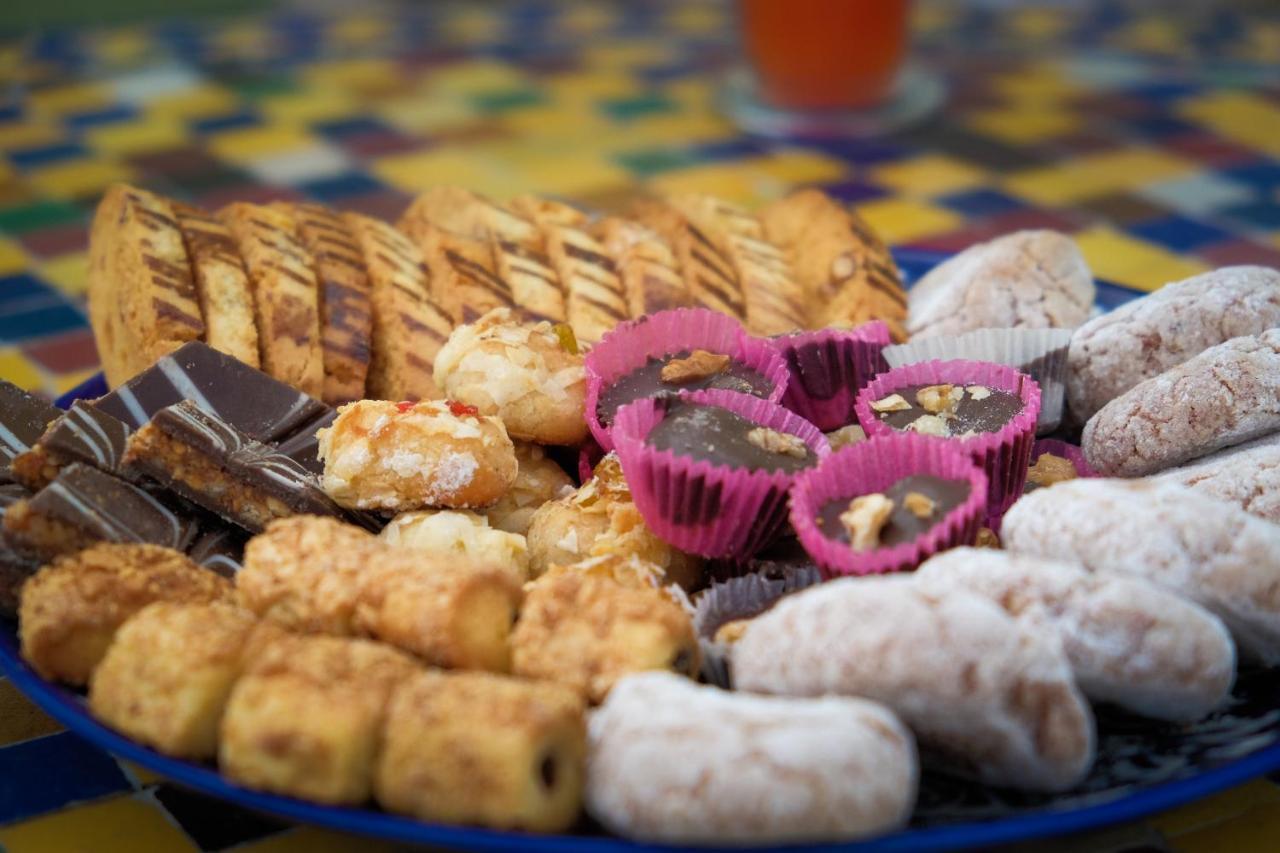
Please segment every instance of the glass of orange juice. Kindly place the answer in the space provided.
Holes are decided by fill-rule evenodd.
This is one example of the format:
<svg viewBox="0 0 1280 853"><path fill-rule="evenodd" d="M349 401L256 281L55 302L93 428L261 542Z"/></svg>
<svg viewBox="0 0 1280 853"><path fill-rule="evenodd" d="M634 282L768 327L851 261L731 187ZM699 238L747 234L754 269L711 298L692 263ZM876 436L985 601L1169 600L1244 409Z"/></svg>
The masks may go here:
<svg viewBox="0 0 1280 853"><path fill-rule="evenodd" d="M884 133L924 117L940 104L943 92L939 80L908 63L910 0L738 0L743 66L732 75L727 90L728 111L748 131L777 136L863 136Z"/></svg>

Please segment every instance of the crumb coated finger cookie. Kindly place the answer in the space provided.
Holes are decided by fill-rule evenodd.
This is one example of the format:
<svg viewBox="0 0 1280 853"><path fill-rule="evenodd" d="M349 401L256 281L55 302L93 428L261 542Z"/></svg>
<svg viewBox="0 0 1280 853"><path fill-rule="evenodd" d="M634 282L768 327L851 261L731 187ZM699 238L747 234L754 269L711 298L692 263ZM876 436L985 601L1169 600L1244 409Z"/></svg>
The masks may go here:
<svg viewBox="0 0 1280 853"><path fill-rule="evenodd" d="M614 262L621 280L630 316L634 318L648 314L694 305L692 296L679 271L678 261L670 248L656 232L634 221L618 217L607 217L595 223L590 231Z"/></svg>
<svg viewBox="0 0 1280 853"><path fill-rule="evenodd" d="M332 426L319 432L319 455L325 465L322 487L337 503L350 508L400 511L428 508L484 508L496 502L514 482L517 470L514 448L500 419L479 415L473 407L447 401L406 403L366 400L342 406Z"/></svg>
<svg viewBox="0 0 1280 853"><path fill-rule="evenodd" d="M586 379L583 358L569 329L544 322L520 322L510 309L494 309L472 323L457 327L435 359L435 382L447 397L476 408L480 414L501 418L511 438L543 444L576 445L585 440L588 430L585 419Z"/></svg>
<svg viewBox="0 0 1280 853"><path fill-rule="evenodd" d="M1078 422L1085 422L1103 406L1136 385L1194 357L1207 349L1234 338L1258 334L1280 324L1280 271L1258 266L1236 266L1222 268L1168 285L1095 318L1079 328L1071 340L1067 366L1067 388L1069 407Z"/></svg>
<svg viewBox="0 0 1280 853"><path fill-rule="evenodd" d="M1280 523L1280 431L1252 441L1198 459L1186 465L1167 470L1156 477L1160 481L1185 486L1204 494L1234 503L1251 514L1272 522Z"/></svg>
<svg viewBox="0 0 1280 853"><path fill-rule="evenodd" d="M228 229L213 216L190 205L174 202L172 206L175 218L181 230L190 262L206 330L203 340L209 345L255 368L260 366L260 345L249 278L234 238Z"/></svg>
<svg viewBox="0 0 1280 853"><path fill-rule="evenodd" d="M562 831L572 826L580 813L586 748L582 700L571 691L556 685L478 673L424 672L397 687L389 707L375 777L375 796L382 807L423 820L540 832Z"/></svg>
<svg viewBox="0 0 1280 853"><path fill-rule="evenodd" d="M148 604L158 601L181 603L207 603L231 599L232 587L227 579L201 568L179 552L158 545L99 544L55 561L38 572L23 586L19 615L21 654L42 677L83 686L107 650L120 625Z"/></svg>
<svg viewBox="0 0 1280 853"><path fill-rule="evenodd" d="M493 528L524 536L528 533L533 515L543 505L574 491L573 481L555 461L547 456L545 450L540 445L516 441L514 447L517 464L517 476L511 487L497 502L484 511Z"/></svg>
<svg viewBox="0 0 1280 853"><path fill-rule="evenodd" d="M1104 475L1131 477L1147 475L1280 429L1280 327L1255 336L1236 338L1206 350L1196 357L1139 384L1104 406L1085 426L1081 445L1089 465Z"/></svg>
<svg viewBox="0 0 1280 853"><path fill-rule="evenodd" d="M1074 328L1086 322L1093 307L1095 288L1091 273L1075 242L1064 234L1047 230L1018 231L971 247L930 270L910 291L907 329L913 339L959 334L982 328Z"/></svg>
<svg viewBox="0 0 1280 853"><path fill-rule="evenodd" d="M1138 575L1196 603L1218 616L1231 632L1242 657L1273 663L1280 659L1280 593L1274 581L1280 571L1280 526L1265 522L1228 503L1179 486L1151 482L1102 479L1078 479L1034 491L1019 501L1005 518L1000 534L1004 545L1011 552L1078 562L1096 573Z"/></svg>
<svg viewBox="0 0 1280 853"><path fill-rule="evenodd" d="M737 689L793 696L854 695L885 703L913 730L925 755L948 770L990 784L1040 791L1062 791L1083 779L1094 758L1094 722L1088 705L1077 689L1057 636L1017 621L983 597L961 592L933 593L915 584L909 575L835 580L780 601L773 609L751 621L731 652L733 681Z"/></svg>
<svg viewBox="0 0 1280 853"><path fill-rule="evenodd" d="M888 709L868 700L838 697L795 699L753 696L700 685L672 674L648 673L625 678L590 720L587 801L588 812L611 830L627 838L671 844L752 844L836 841L875 835L905 824L915 803L918 769L912 735Z"/></svg>
<svg viewBox="0 0 1280 853"><path fill-rule="evenodd" d="M1235 676L1235 648L1223 623L1202 608L1140 578L1095 574L1075 564L988 549L957 548L927 560L912 577L921 587L932 592L969 591L993 601L1014 617L1036 620L1058 631L1079 686L1091 700L1111 702L1145 716L1169 721L1192 721L1204 716L1226 702Z"/></svg>

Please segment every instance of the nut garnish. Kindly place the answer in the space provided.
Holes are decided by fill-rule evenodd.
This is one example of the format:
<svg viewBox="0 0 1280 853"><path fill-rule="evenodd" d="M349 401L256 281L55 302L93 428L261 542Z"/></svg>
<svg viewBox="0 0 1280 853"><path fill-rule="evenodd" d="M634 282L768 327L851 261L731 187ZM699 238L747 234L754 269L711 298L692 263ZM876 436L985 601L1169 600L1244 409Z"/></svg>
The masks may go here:
<svg viewBox="0 0 1280 853"><path fill-rule="evenodd" d="M1049 453L1042 453L1028 471L1027 481L1038 487L1047 487L1056 483L1076 479L1078 473L1073 463L1068 459Z"/></svg>
<svg viewBox="0 0 1280 853"><path fill-rule="evenodd" d="M956 406L963 397L964 393L963 389L950 384L938 384L919 389L916 394L917 403L929 413L937 414L954 412Z"/></svg>
<svg viewBox="0 0 1280 853"><path fill-rule="evenodd" d="M990 397L992 393L991 389L981 385L972 385L965 388L972 400L979 401Z"/></svg>
<svg viewBox="0 0 1280 853"><path fill-rule="evenodd" d="M866 440L866 433L860 425L852 424L825 434L830 446L833 451L846 446L859 443Z"/></svg>
<svg viewBox="0 0 1280 853"><path fill-rule="evenodd" d="M786 455L799 459L807 458L807 448L802 439L797 436L763 427L758 427L749 431L746 436L747 441L753 445L767 452Z"/></svg>
<svg viewBox="0 0 1280 853"><path fill-rule="evenodd" d="M911 423L905 428L921 434L943 437L949 437L951 433L946 421L939 415L928 414L918 417Z"/></svg>
<svg viewBox="0 0 1280 853"><path fill-rule="evenodd" d="M904 507L916 517L923 520L932 517L936 509L936 502L922 493L913 491L906 494L903 501Z"/></svg>
<svg viewBox="0 0 1280 853"><path fill-rule="evenodd" d="M997 534L989 528L983 527L979 529L974 542L974 547L992 548L999 549L1001 546Z"/></svg>
<svg viewBox="0 0 1280 853"><path fill-rule="evenodd" d="M857 551L873 550L880 545L880 533L887 522L894 508L894 502L883 494L875 493L853 498L848 509L838 517L849 534L851 547Z"/></svg>
<svg viewBox="0 0 1280 853"><path fill-rule="evenodd" d="M672 384L683 384L706 378L722 372L727 368L730 362L730 356L699 349L694 351L686 358L674 359L663 366L660 373L661 382Z"/></svg>
<svg viewBox="0 0 1280 853"><path fill-rule="evenodd" d="M895 393L879 400L873 401L869 404L875 412L883 413L907 410L911 408L910 403L901 395Z"/></svg>
<svg viewBox="0 0 1280 853"><path fill-rule="evenodd" d="M745 633L750 621L749 619L737 619L724 624L717 629L714 635L714 641L718 643L731 644L740 640Z"/></svg>

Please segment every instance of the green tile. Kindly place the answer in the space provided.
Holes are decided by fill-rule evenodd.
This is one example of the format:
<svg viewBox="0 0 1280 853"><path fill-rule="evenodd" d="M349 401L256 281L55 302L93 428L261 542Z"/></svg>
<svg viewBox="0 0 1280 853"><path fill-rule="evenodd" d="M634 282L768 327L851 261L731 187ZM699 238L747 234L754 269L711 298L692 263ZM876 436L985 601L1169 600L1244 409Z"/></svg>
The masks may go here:
<svg viewBox="0 0 1280 853"><path fill-rule="evenodd" d="M225 82L243 97L249 99L253 99L282 94L288 94L298 90L298 85L291 77L283 75L248 75L238 76Z"/></svg>
<svg viewBox="0 0 1280 853"><path fill-rule="evenodd" d="M617 163L640 177L647 177L660 172L691 166L700 161L686 150L667 148L653 148L617 154L613 158Z"/></svg>
<svg viewBox="0 0 1280 853"><path fill-rule="evenodd" d="M539 105L545 102L544 94L534 89L526 88L516 88L477 93L471 97L472 105L482 113L491 114L504 112L519 108Z"/></svg>
<svg viewBox="0 0 1280 853"><path fill-rule="evenodd" d="M29 204L0 209L0 230L19 234L38 229L85 221L87 217L86 211L80 207L69 202L53 201L40 201Z"/></svg>
<svg viewBox="0 0 1280 853"><path fill-rule="evenodd" d="M643 116L671 112L678 110L678 104L659 94L647 94L625 98L600 101L599 108L613 120L624 121Z"/></svg>

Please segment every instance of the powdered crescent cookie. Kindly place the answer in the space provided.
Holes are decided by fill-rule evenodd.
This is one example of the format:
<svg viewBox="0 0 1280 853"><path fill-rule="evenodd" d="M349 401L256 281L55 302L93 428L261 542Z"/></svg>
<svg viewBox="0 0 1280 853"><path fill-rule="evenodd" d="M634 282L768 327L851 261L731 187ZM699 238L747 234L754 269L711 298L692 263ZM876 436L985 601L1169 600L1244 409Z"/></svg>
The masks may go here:
<svg viewBox="0 0 1280 853"><path fill-rule="evenodd" d="M250 277L260 341L262 369L273 377L317 398L322 393L324 374L320 332L319 289L310 255L296 238L293 216L277 208L238 201L223 208L217 214L234 236Z"/></svg>
<svg viewBox="0 0 1280 853"><path fill-rule="evenodd" d="M1008 551L1077 562L1098 573L1138 575L1193 601L1219 617L1231 631L1241 656L1271 664L1280 661L1280 589L1274 581L1280 574L1280 526L1255 518L1236 506L1180 486L1144 481L1078 479L1034 491L1017 502L1002 522L1001 538Z"/></svg>
<svg viewBox="0 0 1280 853"><path fill-rule="evenodd" d="M1145 716L1172 721L1197 720L1226 702L1235 673L1235 649L1228 632L1219 619L1177 595L1139 578L1096 574L1074 564L991 549L957 548L938 555L922 564L913 577L921 587L943 595L949 591L970 591L993 601L1011 615L1057 629L1080 688L1092 699L1112 702Z"/></svg>
<svg viewBox="0 0 1280 853"><path fill-rule="evenodd" d="M889 710L873 702L852 698L787 699L726 692L669 673L633 675L619 684L589 722L587 809L603 825L624 837L673 844L765 844L847 840L885 832L905 823L914 806L919 771L912 735Z"/></svg>
<svg viewBox="0 0 1280 853"><path fill-rule="evenodd" d="M206 330L187 251L170 203L157 195L121 183L110 187L99 204L91 230L88 283L91 321L108 384L113 388L187 342L201 338Z"/></svg>
<svg viewBox="0 0 1280 853"><path fill-rule="evenodd" d="M1239 337L1208 349L1197 356L1153 378L1144 381L1107 404L1090 419L1083 432L1082 448L1091 467L1104 474L1129 477L1149 475L1227 447L1280 430L1280 327L1253 337Z"/></svg>
<svg viewBox="0 0 1280 853"><path fill-rule="evenodd" d="M183 236L190 261L206 328L204 341L211 346L253 367L260 367L260 343L254 312L254 299L247 272L234 238L226 226L209 214L190 205L174 202L173 210Z"/></svg>
<svg viewBox="0 0 1280 853"><path fill-rule="evenodd" d="M320 288L321 330L324 372L323 400L331 406L364 398L367 373L371 359L372 315L371 285L363 253L350 227L339 213L315 204L290 205L299 240L310 251Z"/></svg>
<svg viewBox="0 0 1280 853"><path fill-rule="evenodd" d="M795 276L805 290L805 305L810 307L809 325L814 327L855 325L876 319L885 321L897 341L906 340L907 297L901 286L901 277L886 246L861 218L819 190L800 190L769 205L760 212L766 239L785 251Z"/></svg>
<svg viewBox="0 0 1280 853"><path fill-rule="evenodd" d="M1280 324L1280 271L1258 266L1225 267L1172 284L1097 317L1081 326L1072 338L1068 357L1067 388L1069 405L1074 416L1083 423L1106 404L1134 386L1196 356L1208 348L1237 337L1255 335Z"/></svg>
<svg viewBox="0 0 1280 853"><path fill-rule="evenodd" d="M1280 431L1259 439L1206 456L1186 465L1168 470L1157 476L1158 480L1188 487L1204 494L1234 503L1251 514L1272 522L1280 523Z"/></svg>
<svg viewBox="0 0 1280 853"><path fill-rule="evenodd" d="M415 400L436 397L439 393L432 377L434 358L452 330L452 321L443 307L431 294L437 270L429 270L416 246L391 226L369 217L348 212L344 217L362 251L371 287L372 329L372 353L365 383L367 397L389 400Z"/></svg>
<svg viewBox="0 0 1280 853"><path fill-rule="evenodd" d="M692 295L679 271L678 261L670 248L655 231L633 221L617 217L608 217L597 222L591 231L613 260L620 276L630 315L634 317L665 310L693 305Z"/></svg>
<svg viewBox="0 0 1280 853"><path fill-rule="evenodd" d="M744 209L715 197L699 194L680 194L669 197L669 202L712 238L727 255L737 274L745 297L747 326L752 333L765 336L792 332L805 326L804 293L793 273L785 252L765 239L763 226L757 218Z"/></svg>
<svg viewBox="0 0 1280 853"><path fill-rule="evenodd" d="M631 213L637 221L655 231L672 247L688 289L697 303L742 321L746 320L746 303L741 282L731 260L709 235L674 207L660 201L647 201L636 204Z"/></svg>
<svg viewBox="0 0 1280 853"><path fill-rule="evenodd" d="M838 580L789 596L749 623L731 653L733 680L738 689L794 696L851 695L885 703L913 730L924 753L945 768L987 783L1031 790L1056 791L1072 787L1085 776L1094 758L1094 722L1088 705L1076 687L1058 636L1015 620L985 598L965 592L932 593L901 575Z"/></svg>

